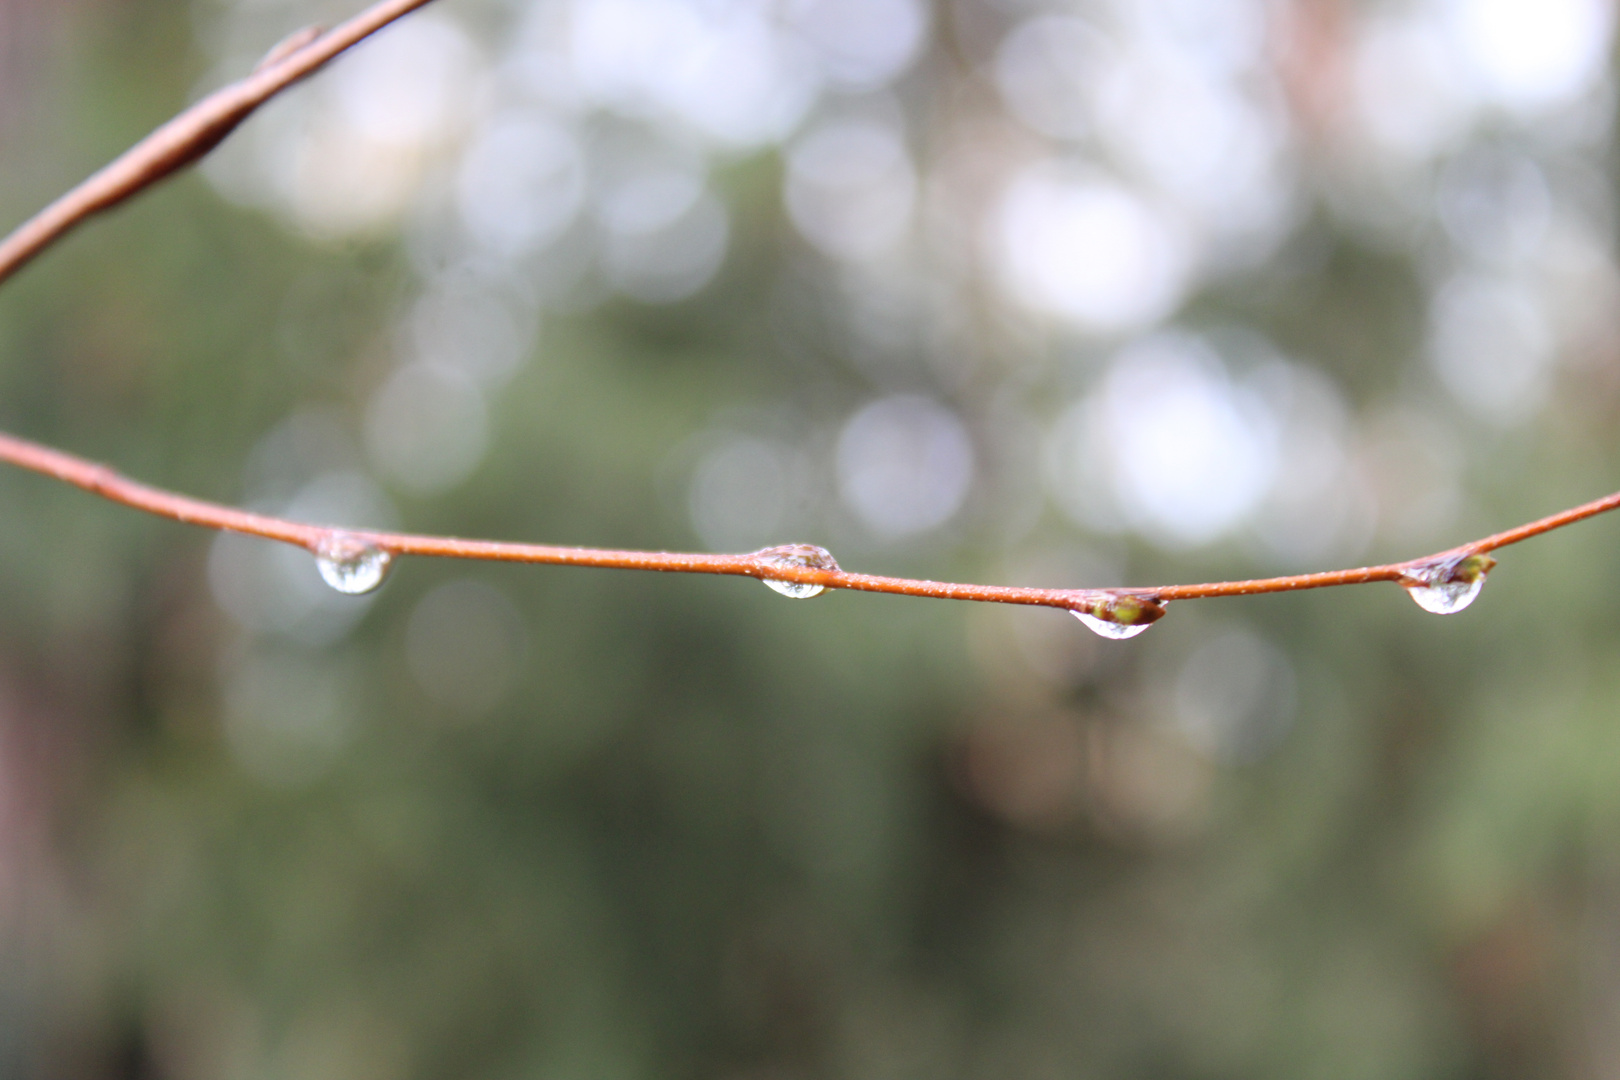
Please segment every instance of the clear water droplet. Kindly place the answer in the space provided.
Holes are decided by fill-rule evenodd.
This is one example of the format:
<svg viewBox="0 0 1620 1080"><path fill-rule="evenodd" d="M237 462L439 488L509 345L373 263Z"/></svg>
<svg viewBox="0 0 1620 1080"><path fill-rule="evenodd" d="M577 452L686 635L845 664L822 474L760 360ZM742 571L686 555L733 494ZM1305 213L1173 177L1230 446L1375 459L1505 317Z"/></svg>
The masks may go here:
<svg viewBox="0 0 1620 1080"><path fill-rule="evenodd" d="M1146 623L1130 625L1109 621L1079 610L1071 610L1071 614L1100 636L1114 640L1124 640L1135 636L1145 631L1152 624Z"/></svg>
<svg viewBox="0 0 1620 1080"><path fill-rule="evenodd" d="M785 596L792 598L812 598L824 592L824 586L795 582L783 581L771 579L762 579L769 588Z"/></svg>
<svg viewBox="0 0 1620 1080"><path fill-rule="evenodd" d="M1112 640L1122 640L1138 636L1166 613L1162 603L1150 597L1126 595L1108 595L1090 600L1086 606L1069 609L1072 614L1090 629L1099 635Z"/></svg>
<svg viewBox="0 0 1620 1080"><path fill-rule="evenodd" d="M810 568L826 570L839 570L838 564L829 551L816 545L794 544L764 549L754 553L754 558L764 564L789 568ZM812 598L824 592L824 586L817 584L777 579L767 577L761 579L765 585L782 595L798 599Z"/></svg>
<svg viewBox="0 0 1620 1080"><path fill-rule="evenodd" d="M1489 555L1477 554L1443 561L1414 569L1403 586L1414 601L1425 610L1439 614L1450 614L1458 612L1469 606L1482 591L1488 573L1497 563Z"/></svg>
<svg viewBox="0 0 1620 1080"><path fill-rule="evenodd" d="M316 549L317 567L323 580L336 591L353 595L364 594L377 588L386 576L391 564L391 554L360 537L344 532L332 532L323 537Z"/></svg>

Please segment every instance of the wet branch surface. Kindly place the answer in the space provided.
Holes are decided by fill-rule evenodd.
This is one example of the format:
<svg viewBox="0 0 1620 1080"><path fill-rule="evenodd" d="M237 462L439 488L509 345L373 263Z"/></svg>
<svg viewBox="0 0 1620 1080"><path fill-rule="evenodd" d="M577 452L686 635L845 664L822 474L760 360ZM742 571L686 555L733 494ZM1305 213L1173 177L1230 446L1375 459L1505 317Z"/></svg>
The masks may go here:
<svg viewBox="0 0 1620 1080"><path fill-rule="evenodd" d="M339 538L368 545L390 556L412 555L622 569L745 576L821 587L914 596L1031 605L1090 611L1102 600L1136 598L1154 607L1176 600L1259 594L1385 581L1414 585L1429 584L1431 569L1458 565L1500 548L1620 507L1620 492L1445 551L1401 562L1333 571L1270 578L1183 585L1056 589L941 582L855 573L794 558L795 552L820 550L798 545L736 555L597 549L349 529L298 522L186 497L131 480L103 465L16 436L0 433L0 460L61 480L123 505L182 522L295 544L319 555L323 545Z"/></svg>
<svg viewBox="0 0 1620 1080"><path fill-rule="evenodd" d="M1410 588L1477 585L1493 564L1487 553L1620 507L1620 492L1432 555L1390 564L1261 579L1180 585L1057 589L937 582L846 572L825 551L808 545L792 545L744 554L707 554L597 549L334 528L250 512L177 494L132 480L106 466L17 436L0 433L0 461L58 479L123 505L189 524L303 546L319 558L373 556L385 567L392 557L409 555L750 577L800 586L792 595L808 596L829 588L914 596L1055 607L1136 630L1158 619L1170 601L1281 592L1375 582L1395 582ZM312 73L346 49L431 0L384 0L329 32L306 28L272 49L252 74L223 88L182 112L0 241L0 283L88 217L122 203L206 154L263 103Z"/></svg>

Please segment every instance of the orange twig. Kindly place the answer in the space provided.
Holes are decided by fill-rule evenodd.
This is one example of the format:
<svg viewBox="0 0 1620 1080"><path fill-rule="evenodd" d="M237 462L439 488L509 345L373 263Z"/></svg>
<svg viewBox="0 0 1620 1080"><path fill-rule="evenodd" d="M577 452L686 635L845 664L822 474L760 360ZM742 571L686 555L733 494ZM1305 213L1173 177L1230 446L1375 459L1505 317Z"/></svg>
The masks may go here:
<svg viewBox="0 0 1620 1080"><path fill-rule="evenodd" d="M1186 585L1089 589L1044 589L922 581L847 572L826 559L817 563L818 548L790 547L733 555L606 550L340 529L253 513L172 493L131 480L107 467L25 439L0 433L0 461L62 480L113 501L173 520L291 543L317 553L336 538L371 545L390 556L410 555L744 576L830 588L941 598L1057 607L1135 626L1158 618L1169 601L1297 590L1381 581L1415 585L1429 583L1436 566L1449 573L1461 561L1620 507L1620 493L1430 556L1393 564L1265 579ZM212 94L167 123L0 241L0 283L87 217L121 203L207 153L259 106L354 44L430 0L384 0L329 33L306 29L274 48L251 75ZM1483 573L1478 563L1464 569L1467 574Z"/></svg>
<svg viewBox="0 0 1620 1080"><path fill-rule="evenodd" d="M0 283L7 279L41 251L90 216L121 203L206 154L261 105L287 87L309 75L343 51L430 0L383 0L329 32L304 30L273 50L250 76L219 89L163 125L105 167L42 210L0 242Z"/></svg>
<svg viewBox="0 0 1620 1080"><path fill-rule="evenodd" d="M167 492L129 479L102 465L17 437L0 433L0 461L50 476L122 504L182 522L282 541L316 551L324 539L343 533L393 555L417 555L501 561L744 576L868 592L1091 610L1100 599L1134 597L1159 605L1175 600L1280 592L1383 581L1414 583L1423 568L1491 551L1620 507L1620 493L1445 551L1402 562L1344 570L1263 579L1187 585L1105 588L1045 589L914 580L787 564L770 556L777 549L745 554L709 554L612 550L465 539L318 526L250 512Z"/></svg>

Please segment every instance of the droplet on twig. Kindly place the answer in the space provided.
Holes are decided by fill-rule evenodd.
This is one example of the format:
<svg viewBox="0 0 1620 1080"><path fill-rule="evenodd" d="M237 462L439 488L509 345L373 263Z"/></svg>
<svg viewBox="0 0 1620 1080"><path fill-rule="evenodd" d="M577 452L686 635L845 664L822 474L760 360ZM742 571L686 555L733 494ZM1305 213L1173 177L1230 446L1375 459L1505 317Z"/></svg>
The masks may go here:
<svg viewBox="0 0 1620 1080"><path fill-rule="evenodd" d="M1165 614L1165 605L1152 597L1110 594L1086 599L1082 605L1069 609L1071 614L1100 636L1115 640L1128 639L1141 633Z"/></svg>
<svg viewBox="0 0 1620 1080"><path fill-rule="evenodd" d="M764 549L754 553L755 560L768 565L789 568L810 568L835 571L840 568L831 553L819 546L803 544L793 544ZM763 583L775 591L790 598L805 599L814 597L824 592L824 585L777 579L766 577L761 579Z"/></svg>
<svg viewBox="0 0 1620 1080"><path fill-rule="evenodd" d="M385 550L358 536L343 531L334 531L326 534L317 545L316 552L317 567L323 580L335 590L352 595L364 594L377 588L386 576L391 564L391 555Z"/></svg>
<svg viewBox="0 0 1620 1080"><path fill-rule="evenodd" d="M1488 573L1496 564L1496 560L1487 554L1474 554L1440 561L1412 569L1402 584L1413 600L1425 610L1440 614L1456 613L1469 606L1481 592Z"/></svg>

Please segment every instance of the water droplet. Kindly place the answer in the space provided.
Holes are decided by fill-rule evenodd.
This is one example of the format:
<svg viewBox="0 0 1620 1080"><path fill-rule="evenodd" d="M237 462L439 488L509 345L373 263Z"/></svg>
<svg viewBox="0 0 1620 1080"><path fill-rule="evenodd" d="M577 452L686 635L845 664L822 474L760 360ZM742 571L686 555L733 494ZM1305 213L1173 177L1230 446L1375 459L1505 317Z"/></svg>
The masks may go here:
<svg viewBox="0 0 1620 1080"><path fill-rule="evenodd" d="M1133 637L1145 631L1152 624L1146 623L1130 625L1109 621L1078 610L1071 610L1071 614L1100 636L1115 640L1121 640Z"/></svg>
<svg viewBox="0 0 1620 1080"><path fill-rule="evenodd" d="M324 581L339 592L354 595L364 594L377 588L385 578L391 563L391 554L360 537L344 532L331 532L322 538L316 549L317 567Z"/></svg>
<svg viewBox="0 0 1620 1080"><path fill-rule="evenodd" d="M810 568L828 570L839 570L838 564L830 552L818 546L803 544L794 544L764 549L753 554L756 560L767 565L791 568ZM767 578L761 578L763 583L775 591L790 598L805 599L814 597L824 592L824 586L817 584Z"/></svg>
<svg viewBox="0 0 1620 1080"><path fill-rule="evenodd" d="M1164 604L1150 597L1128 595L1105 595L1088 600L1085 607L1070 608L1070 613L1100 636L1114 640L1124 640L1140 634L1165 614Z"/></svg>
<svg viewBox="0 0 1620 1080"><path fill-rule="evenodd" d="M1425 610L1439 614L1450 614L1458 612L1469 606L1481 592L1488 573L1496 564L1496 560L1483 553L1445 560L1413 569L1403 586L1415 602Z"/></svg>

